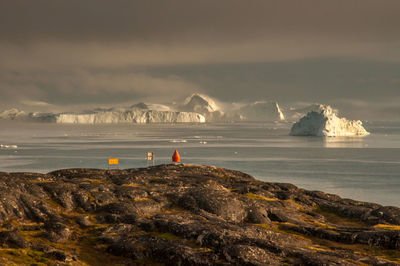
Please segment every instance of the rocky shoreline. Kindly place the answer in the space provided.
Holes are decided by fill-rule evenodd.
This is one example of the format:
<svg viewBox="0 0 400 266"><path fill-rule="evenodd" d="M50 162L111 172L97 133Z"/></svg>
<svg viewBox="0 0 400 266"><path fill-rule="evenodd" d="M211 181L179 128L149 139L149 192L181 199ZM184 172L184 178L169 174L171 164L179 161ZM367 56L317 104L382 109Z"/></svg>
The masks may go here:
<svg viewBox="0 0 400 266"><path fill-rule="evenodd" d="M55 171L47 174L27 173L0 173L0 264L54 265L265 265L400 265L400 208L340 198L335 195L301 189L291 184L262 182L246 174L236 171L208 166L182 164L178 165L169 164L145 168L121 170L71 169Z"/></svg>

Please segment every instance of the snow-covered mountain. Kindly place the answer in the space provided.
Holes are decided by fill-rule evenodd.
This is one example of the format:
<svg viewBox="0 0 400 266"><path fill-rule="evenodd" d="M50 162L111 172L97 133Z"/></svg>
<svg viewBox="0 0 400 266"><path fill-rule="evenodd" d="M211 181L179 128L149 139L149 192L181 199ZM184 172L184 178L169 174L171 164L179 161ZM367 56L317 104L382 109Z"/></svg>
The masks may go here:
<svg viewBox="0 0 400 266"><path fill-rule="evenodd" d="M258 101L260 102L255 102L242 107L236 112L241 116L242 120L255 121L279 121L286 120L277 102L263 101Z"/></svg>
<svg viewBox="0 0 400 266"><path fill-rule="evenodd" d="M348 120L345 118L339 118L337 115L337 111L331 108L330 106L320 105L319 107L320 111L313 111L309 112L291 127L290 135L297 136L325 136L329 137L342 136L364 136L369 134L362 125L362 122L359 120Z"/></svg>

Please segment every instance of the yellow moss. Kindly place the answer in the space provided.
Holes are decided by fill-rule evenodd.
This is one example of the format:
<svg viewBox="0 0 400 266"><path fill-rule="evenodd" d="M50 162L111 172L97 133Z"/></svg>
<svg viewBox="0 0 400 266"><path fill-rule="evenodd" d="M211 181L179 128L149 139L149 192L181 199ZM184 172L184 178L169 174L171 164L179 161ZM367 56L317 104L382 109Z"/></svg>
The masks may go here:
<svg viewBox="0 0 400 266"><path fill-rule="evenodd" d="M164 234L160 234L159 237L169 240L175 241L180 239L179 237L171 233L162 233Z"/></svg>
<svg viewBox="0 0 400 266"><path fill-rule="evenodd" d="M30 183L38 184L43 183L52 183L55 181L53 180L29 180Z"/></svg>
<svg viewBox="0 0 400 266"><path fill-rule="evenodd" d="M299 210L303 211L304 209L304 207L295 201L290 199L288 200L284 200L284 201L289 203L295 207Z"/></svg>
<svg viewBox="0 0 400 266"><path fill-rule="evenodd" d="M314 245L323 249L326 248L333 250L346 250L353 253L357 254L361 256L369 256L378 257L389 261L395 263L400 264L400 251L394 250L390 250L378 247L372 247L368 245L358 244L349 244L341 243L325 239L318 238L314 236L302 236L307 238L307 240L312 242Z"/></svg>
<svg viewBox="0 0 400 266"><path fill-rule="evenodd" d="M137 201L150 201L153 199L149 198L135 198L132 200Z"/></svg>
<svg viewBox="0 0 400 266"><path fill-rule="evenodd" d="M110 226L110 224L95 224L89 229L84 230L82 229L74 228L74 232L79 234L80 237L78 237L74 240L61 243L55 243L41 237L41 231L20 231L20 233L28 242L39 242L70 254L77 254L78 261L74 265L126 265L130 261L125 258L117 257L104 252L104 247L98 244L97 243L96 238L93 234L93 229L106 228ZM46 265L51 265L50 261L46 262ZM18 261L17 261L17 265L24 265ZM2 254L0 249L0 258ZM37 260L41 260L39 256ZM28 264L29 265L33 264L33 262Z"/></svg>
<svg viewBox="0 0 400 266"><path fill-rule="evenodd" d="M273 222L277 227L278 228L276 231L281 233L286 234L290 236L298 239L304 241L310 241L310 238L307 237L302 234L299 233L289 229L283 227L283 225L292 226L296 226L295 224L288 222Z"/></svg>
<svg viewBox="0 0 400 266"><path fill-rule="evenodd" d="M212 176L219 178L229 179L230 177L231 176L223 175L219 175L215 174Z"/></svg>
<svg viewBox="0 0 400 266"><path fill-rule="evenodd" d="M280 225L295 226L297 226L295 224L288 222L280 222L274 221L273 223L276 225L280 226Z"/></svg>
<svg viewBox="0 0 400 266"><path fill-rule="evenodd" d="M180 239L183 239L171 233L153 233L153 235L158 237L161 238L172 241L182 240Z"/></svg>
<svg viewBox="0 0 400 266"><path fill-rule="evenodd" d="M324 223L322 223L318 221L314 220L313 223L315 225L319 227L321 227L327 229L335 230L336 228L332 226L328 225Z"/></svg>
<svg viewBox="0 0 400 266"><path fill-rule="evenodd" d="M25 240L29 242L37 240L37 237L41 235L41 231L19 231L19 233Z"/></svg>
<svg viewBox="0 0 400 266"><path fill-rule="evenodd" d="M0 248L0 263L4 263L6 265L49 265L51 261L43 256L43 252L35 251L28 248L24 249L16 249L4 248Z"/></svg>
<svg viewBox="0 0 400 266"><path fill-rule="evenodd" d="M272 230L273 229L270 225L266 224L254 224L254 225L268 229Z"/></svg>
<svg viewBox="0 0 400 266"><path fill-rule="evenodd" d="M98 200L96 204L99 206L103 206L116 203L120 203L120 201L116 200L108 202L98 202Z"/></svg>
<svg viewBox="0 0 400 266"><path fill-rule="evenodd" d="M78 257L80 261L79 265L125 265L129 262L125 258L117 257L103 251L104 250L101 245L97 245L94 237L89 236L76 243L73 243L76 250L78 254Z"/></svg>
<svg viewBox="0 0 400 266"><path fill-rule="evenodd" d="M80 180L88 182L93 183L101 184L105 182L103 180L88 178L83 178Z"/></svg>
<svg viewBox="0 0 400 266"><path fill-rule="evenodd" d="M313 251L330 252L329 251L331 250L323 248L319 246L309 246L308 248Z"/></svg>
<svg viewBox="0 0 400 266"><path fill-rule="evenodd" d="M26 226L40 226L44 224L43 222L27 222L23 221L25 222L21 223L21 225Z"/></svg>
<svg viewBox="0 0 400 266"><path fill-rule="evenodd" d="M124 184L121 186L128 187L140 187L140 185L136 183L130 183L128 184Z"/></svg>
<svg viewBox="0 0 400 266"><path fill-rule="evenodd" d="M206 253L214 251L213 250L209 248L199 247L194 248L198 251L205 252Z"/></svg>
<svg viewBox="0 0 400 266"><path fill-rule="evenodd" d="M47 199L43 201L48 204L50 207L58 210L60 209L64 209L58 202L50 198L51 199Z"/></svg>
<svg viewBox="0 0 400 266"><path fill-rule="evenodd" d="M359 244L350 244L340 243L333 241L323 239L313 236L304 235L286 228L281 225L287 225L294 226L294 224L289 223L285 223L273 222L278 227L277 232L283 233L299 239L300 240L307 241L313 243L308 246L315 249L329 250L333 250L337 249L342 250L346 250L361 256L370 256L379 257L388 261L399 264L400 262L400 251L396 250L390 250L378 247L372 247L367 245ZM268 224L262 227L268 228Z"/></svg>
<svg viewBox="0 0 400 266"><path fill-rule="evenodd" d="M96 201L96 199L89 191L87 194L89 200L94 201Z"/></svg>
<svg viewBox="0 0 400 266"><path fill-rule="evenodd" d="M271 201L278 201L278 199L274 198L270 198L263 196L252 193L247 193L246 195L248 198L260 200Z"/></svg>
<svg viewBox="0 0 400 266"><path fill-rule="evenodd" d="M375 228L376 228L388 230L400 230L400 225L392 225L382 224L378 224L373 226Z"/></svg>
<svg viewBox="0 0 400 266"><path fill-rule="evenodd" d="M9 219L2 224L3 227L0 228L0 231L10 231L10 229L6 226L7 224L19 229L21 231L35 231L28 229L37 226L42 226L43 224L44 223L31 222L27 222L23 220L19 219Z"/></svg>
<svg viewBox="0 0 400 266"><path fill-rule="evenodd" d="M330 223L343 226L354 227L368 227L370 226L366 223L352 218L346 217L340 214L335 211L328 209L318 207L314 209L315 212L324 216L326 220Z"/></svg>

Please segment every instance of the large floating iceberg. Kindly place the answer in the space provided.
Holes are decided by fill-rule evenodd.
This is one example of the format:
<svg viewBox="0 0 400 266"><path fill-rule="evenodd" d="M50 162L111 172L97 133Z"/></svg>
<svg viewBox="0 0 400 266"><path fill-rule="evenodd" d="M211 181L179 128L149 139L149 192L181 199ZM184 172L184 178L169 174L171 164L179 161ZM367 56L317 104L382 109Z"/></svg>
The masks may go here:
<svg viewBox="0 0 400 266"><path fill-rule="evenodd" d="M195 93L185 99L184 103L180 108L180 109L193 112L202 113L208 112L209 113L217 111L220 109L213 99L207 96L201 94Z"/></svg>
<svg viewBox="0 0 400 266"><path fill-rule="evenodd" d="M325 136L329 137L342 136L364 136L369 134L362 125L362 122L359 120L348 120L345 118L339 118L336 113L336 110L334 110L329 106L322 105L318 107L322 110L308 112L307 115L302 118L291 127L290 135L297 136Z"/></svg>
<svg viewBox="0 0 400 266"><path fill-rule="evenodd" d="M0 119L25 121L36 122L45 122L65 124L119 124L136 123L140 124L153 123L204 123L206 118L202 115L197 113L191 112L159 111L135 107L134 108L122 109L124 108L118 109L113 108L107 109L96 109L90 112L76 113L27 113L14 109L4 111L0 113Z"/></svg>
<svg viewBox="0 0 400 266"><path fill-rule="evenodd" d="M112 124L135 123L139 124L156 123L205 123L205 118L201 114L190 112L181 112L163 111L147 110L136 108L124 111L102 111L90 113L64 113L56 115L56 123L69 124Z"/></svg>
<svg viewBox="0 0 400 266"><path fill-rule="evenodd" d="M201 114L205 117L206 121L211 122L224 122L228 119L225 114L212 98L201 94L195 93L185 99L183 105L176 106L176 109L180 111L193 112Z"/></svg>

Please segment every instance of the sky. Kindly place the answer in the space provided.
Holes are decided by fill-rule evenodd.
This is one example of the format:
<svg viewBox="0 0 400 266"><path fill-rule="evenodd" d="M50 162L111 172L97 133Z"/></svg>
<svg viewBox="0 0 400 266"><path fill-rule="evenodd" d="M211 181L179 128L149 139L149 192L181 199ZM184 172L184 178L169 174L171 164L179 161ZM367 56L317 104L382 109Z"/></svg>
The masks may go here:
<svg viewBox="0 0 400 266"><path fill-rule="evenodd" d="M166 103L178 101L195 92L204 93L223 102L248 102L260 100L273 100L285 107L318 102L333 105L349 118L377 120L400 120L400 0L337 0L333 1L239 0L170 0L166 1L154 0L139 1L133 0L14 0L0 2L0 110L8 108L65 110L91 106L114 106L136 103L140 101Z"/></svg>

